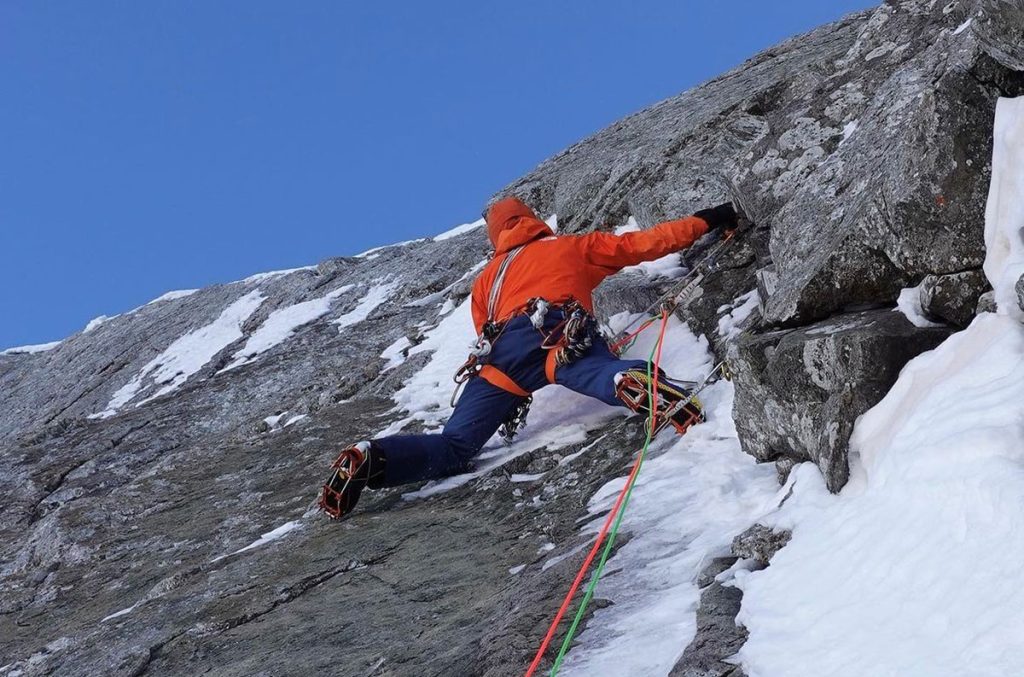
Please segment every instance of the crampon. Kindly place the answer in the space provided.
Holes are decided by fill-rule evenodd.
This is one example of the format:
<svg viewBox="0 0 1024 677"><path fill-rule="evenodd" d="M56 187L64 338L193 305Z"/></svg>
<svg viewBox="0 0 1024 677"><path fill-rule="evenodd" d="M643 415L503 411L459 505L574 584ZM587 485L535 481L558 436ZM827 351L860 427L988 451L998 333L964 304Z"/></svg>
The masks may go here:
<svg viewBox="0 0 1024 677"><path fill-rule="evenodd" d="M691 426L706 421L702 404L695 394L675 384L659 379L657 383L657 410L653 419L654 428L651 432L652 437L670 424L679 434L684 434ZM650 422L650 380L646 372L634 369L622 373L616 387L616 394L632 411L645 415Z"/></svg>
<svg viewBox="0 0 1024 677"><path fill-rule="evenodd" d="M320 495L319 506L330 518L337 520L349 514L355 506L362 491L372 477L382 475L383 468L374 469L374 455L368 442L361 442L342 451L332 465L333 473L323 487Z"/></svg>

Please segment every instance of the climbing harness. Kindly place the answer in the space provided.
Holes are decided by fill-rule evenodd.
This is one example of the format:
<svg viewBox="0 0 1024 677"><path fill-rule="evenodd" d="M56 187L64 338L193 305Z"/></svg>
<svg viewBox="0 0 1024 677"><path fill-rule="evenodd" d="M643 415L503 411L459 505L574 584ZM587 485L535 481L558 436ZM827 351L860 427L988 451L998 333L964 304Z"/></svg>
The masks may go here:
<svg viewBox="0 0 1024 677"><path fill-rule="evenodd" d="M450 400L450 406L454 407L458 400L459 393L464 385L473 377L478 375L486 363L486 359L490 354L494 344L504 331L505 323L498 323L488 320L483 326L482 331L474 343L469 346L470 350L467 360L458 368L453 377L456 386Z"/></svg>

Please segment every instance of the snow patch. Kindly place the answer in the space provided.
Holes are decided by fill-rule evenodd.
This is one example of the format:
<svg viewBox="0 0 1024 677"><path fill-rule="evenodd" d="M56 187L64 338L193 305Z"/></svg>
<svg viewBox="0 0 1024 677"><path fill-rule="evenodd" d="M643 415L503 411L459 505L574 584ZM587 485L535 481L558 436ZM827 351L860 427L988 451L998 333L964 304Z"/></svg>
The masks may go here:
<svg viewBox="0 0 1024 677"><path fill-rule="evenodd" d="M110 620L124 616L132 612L144 603L143 601L139 601L129 607L120 610L102 618L100 622L106 622Z"/></svg>
<svg viewBox="0 0 1024 677"><path fill-rule="evenodd" d="M210 324L188 333L172 342L165 350L148 363L128 382L115 392L104 411L90 415L89 418L109 418L144 391L155 388L157 390L134 406L139 406L176 389L211 360L222 350L243 336L241 326L263 302L264 298L258 290L254 290L232 303Z"/></svg>
<svg viewBox="0 0 1024 677"><path fill-rule="evenodd" d="M920 301L921 284L917 286L909 288L904 288L900 293L897 300L896 312L902 312L913 325L919 327L934 327L943 326L939 323L927 319Z"/></svg>
<svg viewBox="0 0 1024 677"><path fill-rule="evenodd" d="M253 361L261 354L268 351L293 335L298 328L316 320L330 312L333 301L351 289L355 285L345 285L319 298L299 303L273 311L254 333L249 337L244 346L232 356L232 361L217 373L226 372Z"/></svg>
<svg viewBox="0 0 1024 677"><path fill-rule="evenodd" d="M759 293L755 289L736 298L731 305L729 312L720 318L718 324L718 334L725 339L733 339L742 332L741 326L759 305ZM720 307L719 311L724 310Z"/></svg>
<svg viewBox="0 0 1024 677"><path fill-rule="evenodd" d="M260 273L247 277L240 282L245 283L261 282L267 280L303 271L307 271L316 270L316 265L287 269Z"/></svg>
<svg viewBox="0 0 1024 677"><path fill-rule="evenodd" d="M262 534L257 540L246 546L231 553L217 557L211 562L216 562L231 556L255 549L282 538L286 536L290 533L302 527L301 521L295 520L286 523L276 528L269 532Z"/></svg>
<svg viewBox="0 0 1024 677"><path fill-rule="evenodd" d="M418 239L413 239L380 246L369 249L359 254L355 255L355 258L363 258L370 260L377 258L382 251L391 248L401 247L426 241L427 238L416 238Z"/></svg>
<svg viewBox="0 0 1024 677"><path fill-rule="evenodd" d="M841 140L840 145L853 135L856 130L858 126L858 120L853 120L845 125L842 131L843 135Z"/></svg>
<svg viewBox="0 0 1024 677"><path fill-rule="evenodd" d="M383 373L395 368L403 363L406 359L405 351L413 345L408 337L402 336L391 344L381 353L380 357L388 362L381 371Z"/></svg>
<svg viewBox="0 0 1024 677"><path fill-rule="evenodd" d="M82 331L83 334L88 333L92 331L111 319L114 319L105 315L102 315L95 318L88 323Z"/></svg>
<svg viewBox="0 0 1024 677"><path fill-rule="evenodd" d="M482 218L471 223L464 224L457 226L434 237L432 241L444 241L463 234L477 229L485 225L485 219Z"/></svg>
<svg viewBox="0 0 1024 677"><path fill-rule="evenodd" d="M10 348L0 351L0 355L31 354L37 354L53 350L61 344L61 340L53 342L15 347Z"/></svg>
<svg viewBox="0 0 1024 677"><path fill-rule="evenodd" d="M953 31L952 35L958 35L967 29L971 25L973 18L968 18Z"/></svg>
<svg viewBox="0 0 1024 677"><path fill-rule="evenodd" d="M389 299L392 292L399 286L398 282L377 284L370 288L365 295L357 304L355 308L332 321L332 323L338 325L339 331L364 320L378 307Z"/></svg>
<svg viewBox="0 0 1024 677"><path fill-rule="evenodd" d="M187 289L185 290L178 290L170 291L146 303L145 305L151 305L163 302L175 300L190 296L198 292L198 289Z"/></svg>

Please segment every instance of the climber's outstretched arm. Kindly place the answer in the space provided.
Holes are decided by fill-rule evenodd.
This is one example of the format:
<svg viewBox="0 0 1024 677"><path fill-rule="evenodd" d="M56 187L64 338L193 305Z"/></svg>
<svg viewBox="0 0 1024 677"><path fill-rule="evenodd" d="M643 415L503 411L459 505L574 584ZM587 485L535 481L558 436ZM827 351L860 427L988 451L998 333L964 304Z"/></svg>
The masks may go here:
<svg viewBox="0 0 1024 677"><path fill-rule="evenodd" d="M604 269L609 275L624 267L659 258L688 247L712 228L735 222L736 215L730 203L711 209L702 210L695 215L661 223L647 230L616 235L611 233L597 232L581 236L577 240L582 257L589 263Z"/></svg>

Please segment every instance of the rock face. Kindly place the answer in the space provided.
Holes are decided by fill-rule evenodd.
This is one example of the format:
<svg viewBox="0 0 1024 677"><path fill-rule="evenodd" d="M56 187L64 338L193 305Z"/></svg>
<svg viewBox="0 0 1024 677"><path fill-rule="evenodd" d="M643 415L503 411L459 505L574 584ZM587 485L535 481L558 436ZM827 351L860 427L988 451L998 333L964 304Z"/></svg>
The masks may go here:
<svg viewBox="0 0 1024 677"><path fill-rule="evenodd" d="M395 491L372 495L361 512L340 526L308 520L316 481L341 445L372 435L397 419L392 396L431 359L415 346L454 310L488 251L480 229L444 239L429 239L168 298L91 326L46 352L0 354L0 672L79 675L193 674L520 675L556 599L583 558L578 521L595 489L620 474L640 433L633 425L608 425L564 450L537 448L440 496L405 502ZM522 196L570 232L623 224L630 214L643 226L732 198L759 224L702 272L679 310L735 368L735 418L746 451L785 470L797 461L814 460L835 491L847 480L847 442L855 417L881 397L907 359L943 340L949 329L917 329L892 310L898 290L930 275L936 277L933 312L959 323L974 287L956 276L982 263L982 218L995 98L1024 92L1021 3L991 0L953 3L909 0L884 4L776 46L709 83L648 108L565 150L501 192ZM603 315L645 308L676 282L627 273L599 291ZM727 587L709 592L697 622L726 627L738 602ZM736 627L722 643L702 643L699 661L712 674L743 639ZM680 259L690 267L715 243L708 240ZM431 387L447 392L450 371L439 370ZM564 465L559 460L589 444L588 453ZM260 558L243 555L262 533ZM545 570L541 559L561 557Z"/></svg>
<svg viewBox="0 0 1024 677"><path fill-rule="evenodd" d="M747 638L746 630L734 621L740 609L742 594L738 588L726 586L716 580L716 576L737 562L735 557L717 559L702 573L700 606L697 613L697 628L695 640L688 646L673 670L669 673L669 677L743 677L745 673L739 666L728 663L723 660L737 653Z"/></svg>
<svg viewBox="0 0 1024 677"><path fill-rule="evenodd" d="M755 561L763 567L768 565L772 557L789 542L792 534L788 531L776 531L759 523L735 537L732 544L732 553L738 557Z"/></svg>
<svg viewBox="0 0 1024 677"><path fill-rule="evenodd" d="M788 458L813 461L819 466L831 491L838 491L848 479L848 443L855 418L879 401L893 384L904 364L914 356L939 344L950 332L942 328L918 329L901 314L887 309L840 315L804 328L766 331L741 337L734 345L731 362L736 382L745 386L737 389L734 413L744 450L765 462Z"/></svg>
<svg viewBox="0 0 1024 677"><path fill-rule="evenodd" d="M757 288L760 314L740 327L771 344L777 327L803 327L865 307L892 307L900 290L928 276L944 279L931 299L939 320L956 325L967 320L976 280L960 273L979 267L983 259L983 212L989 172L994 101L998 96L1024 93L1024 75L1019 70L1019 2L947 3L891 2L774 48L715 80L637 114L567 149L506 189L558 213L563 229L579 230L593 223L615 223L632 213L644 225L726 198L738 199L766 237L764 246L754 238L748 253L701 283L683 313L723 353L727 352L715 329L742 294ZM881 383L833 393L819 419L799 408L810 400L788 393L775 399L760 370L737 367L737 415L746 447L760 458L814 459L828 470L833 490L845 482L845 443L855 416L878 395ZM910 345L933 346L929 332L906 330ZM885 355L886 374L914 352ZM779 407L769 416L753 410L764 397ZM850 339L870 341L873 328ZM841 374L846 367L837 363L823 368ZM761 432L769 418L778 431Z"/></svg>
<svg viewBox="0 0 1024 677"><path fill-rule="evenodd" d="M892 2L772 49L712 82L632 116L556 156L507 189L558 213L564 229L577 230L591 223L618 222L630 213L646 224L740 193L747 211L763 226L770 226L774 284L764 300L764 319L771 324L798 324L825 317L853 304L891 303L910 280L979 266L983 255L982 226L994 96L1019 93L1024 80L1012 69L1012 59L992 57L1010 36L989 36L983 45L973 33L970 4L939 6L924 2ZM1010 20L1017 8L993 3L989 11Z"/></svg>
<svg viewBox="0 0 1024 677"><path fill-rule="evenodd" d="M942 276L928 275L922 282L920 295L923 311L932 318L960 328L966 327L974 317L981 295L991 287L980 269Z"/></svg>
<svg viewBox="0 0 1024 677"><path fill-rule="evenodd" d="M995 299L994 291L990 291L983 293L979 298L976 310L976 315L985 312L991 312L993 313L997 311L997 305Z"/></svg>

